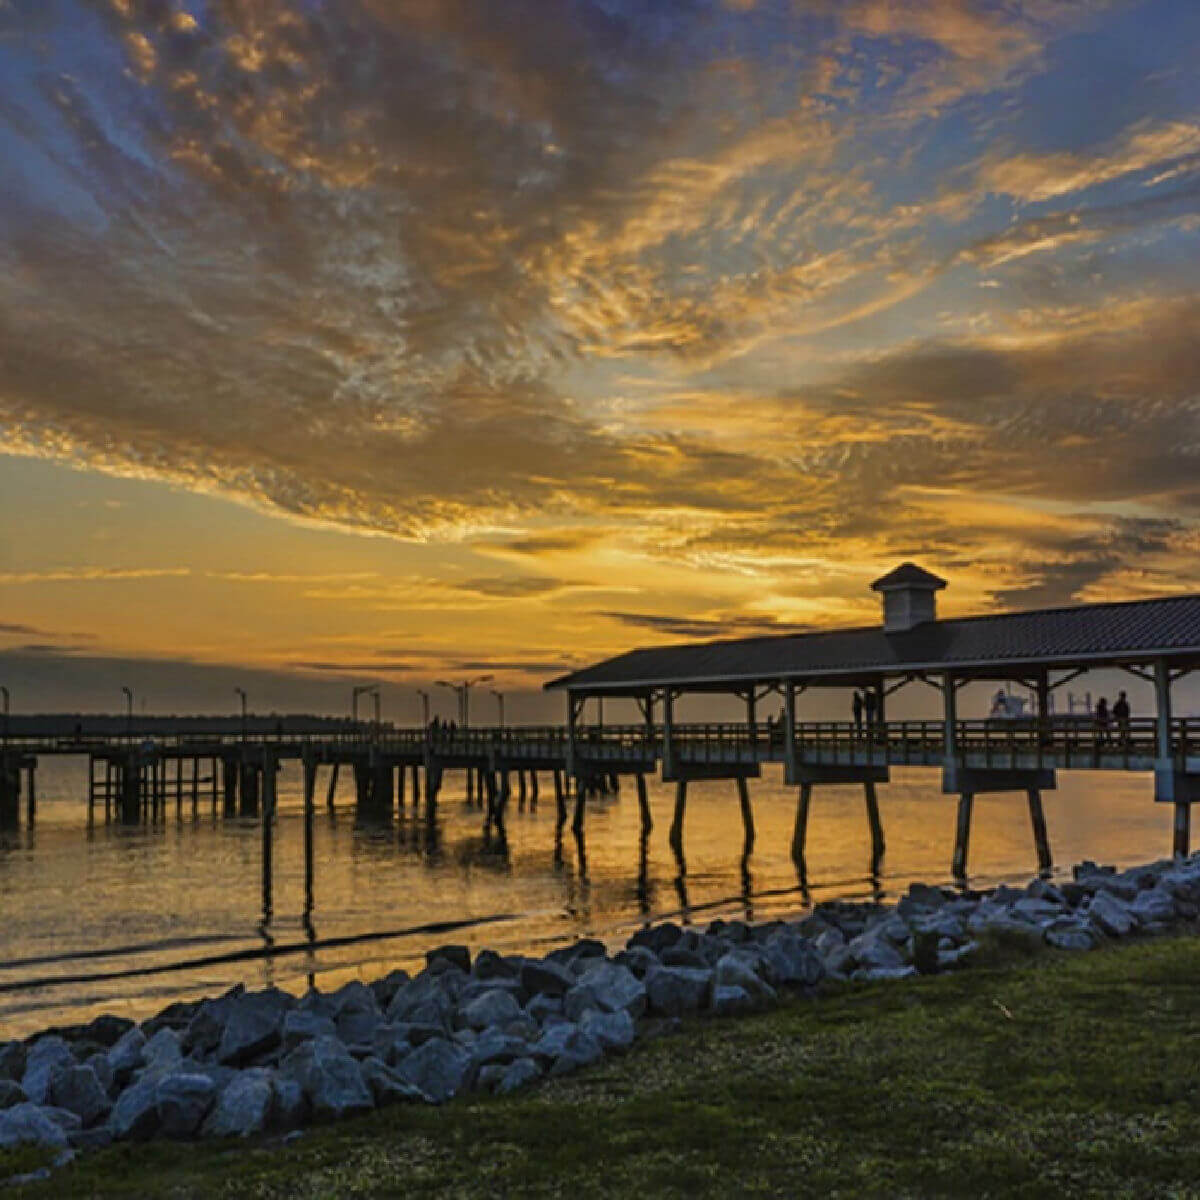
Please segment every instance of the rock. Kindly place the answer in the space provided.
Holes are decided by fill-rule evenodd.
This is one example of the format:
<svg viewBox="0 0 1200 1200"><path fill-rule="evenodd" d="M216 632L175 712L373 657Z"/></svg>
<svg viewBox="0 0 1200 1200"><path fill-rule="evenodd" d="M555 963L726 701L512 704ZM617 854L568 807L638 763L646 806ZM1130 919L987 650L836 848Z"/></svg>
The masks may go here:
<svg viewBox="0 0 1200 1200"><path fill-rule="evenodd" d="M1053 920L1063 915L1065 905L1054 903L1046 900L1026 897L1016 902L1012 907L1012 911L1022 918L1034 923L1040 923L1047 920Z"/></svg>
<svg viewBox="0 0 1200 1200"><path fill-rule="evenodd" d="M297 1047L281 1064L280 1071L299 1082L317 1118L336 1118L369 1111L373 1106L373 1097L364 1080L358 1063L335 1038L321 1037Z"/></svg>
<svg viewBox="0 0 1200 1200"><path fill-rule="evenodd" d="M229 1007L217 1049L217 1061L224 1065L238 1067L250 1063L256 1058L280 1045L285 1012L273 1000L247 995Z"/></svg>
<svg viewBox="0 0 1200 1200"><path fill-rule="evenodd" d="M49 1081L48 1098L56 1107L64 1108L76 1114L85 1128L94 1125L106 1118L112 1106L108 1093L92 1068L87 1066L61 1064L52 1073Z"/></svg>
<svg viewBox="0 0 1200 1200"><path fill-rule="evenodd" d="M381 1013L385 1011L399 989L411 979L408 972L401 969L390 971L384 978L372 982L369 986Z"/></svg>
<svg viewBox="0 0 1200 1200"><path fill-rule="evenodd" d="M612 962L625 967L638 978L644 978L647 972L661 965L660 961L657 955L644 946L633 946L615 955Z"/></svg>
<svg viewBox="0 0 1200 1200"><path fill-rule="evenodd" d="M508 1067L496 1088L497 1094L507 1094L526 1086L540 1078L542 1070L532 1058L522 1058L517 1060Z"/></svg>
<svg viewBox="0 0 1200 1200"><path fill-rule="evenodd" d="M850 941L847 946L855 961L863 970L893 970L905 966L904 958L890 942L871 933L865 933Z"/></svg>
<svg viewBox="0 0 1200 1200"><path fill-rule="evenodd" d="M1173 922L1177 916L1175 902L1170 892L1157 886L1139 892L1129 907L1130 911L1141 924L1161 923L1166 924Z"/></svg>
<svg viewBox="0 0 1200 1200"><path fill-rule="evenodd" d="M286 1014L284 1018L281 1035L281 1045L285 1052L289 1052L305 1041L309 1041L321 1036L337 1036L338 1030L333 1020L329 1017L301 1009L297 1009Z"/></svg>
<svg viewBox="0 0 1200 1200"><path fill-rule="evenodd" d="M46 1103L51 1077L57 1067L74 1065L75 1061L69 1045L58 1035L46 1035L27 1047L26 1064L20 1085L32 1103L39 1105Z"/></svg>
<svg viewBox="0 0 1200 1200"><path fill-rule="evenodd" d="M915 977L917 973L916 968L910 965L889 968L883 967L861 968L853 973L851 978L856 981L897 981Z"/></svg>
<svg viewBox="0 0 1200 1200"><path fill-rule="evenodd" d="M128 1018L109 1014L105 1014L97 1017L82 1028L80 1032L81 1038L98 1043L103 1048L110 1049L131 1029L135 1027L135 1022Z"/></svg>
<svg viewBox="0 0 1200 1200"><path fill-rule="evenodd" d="M0 1079L0 1110L5 1110L18 1104L27 1102L28 1098L23 1089L16 1083L10 1079Z"/></svg>
<svg viewBox="0 0 1200 1200"><path fill-rule="evenodd" d="M404 1081L416 1087L434 1103L444 1103L469 1085L473 1068L472 1057L467 1051L446 1039L432 1039L416 1049L397 1065L396 1072Z"/></svg>
<svg viewBox="0 0 1200 1200"><path fill-rule="evenodd" d="M562 1047L549 1072L551 1076L560 1076L595 1063L603 1059L603 1050L599 1042L589 1034L578 1028L574 1028L563 1041Z"/></svg>
<svg viewBox="0 0 1200 1200"><path fill-rule="evenodd" d="M160 1135L173 1138L187 1138L195 1135L213 1105L217 1092L214 1082L205 1075L174 1072L159 1079L157 1090L157 1103Z"/></svg>
<svg viewBox="0 0 1200 1200"><path fill-rule="evenodd" d="M61 1126L36 1105L30 1102L23 1102L0 1112L0 1148L6 1148L22 1144L35 1144L64 1149L68 1147L68 1136Z"/></svg>
<svg viewBox="0 0 1200 1200"><path fill-rule="evenodd" d="M778 983L796 986L815 987L825 975L825 965L820 954L812 942L789 931L774 935L764 943L765 956Z"/></svg>
<svg viewBox="0 0 1200 1200"><path fill-rule="evenodd" d="M1129 902L1135 899L1140 889L1139 883L1123 876L1113 875L1106 875L1096 879L1098 892L1104 892L1122 901Z"/></svg>
<svg viewBox="0 0 1200 1200"><path fill-rule="evenodd" d="M110 1050L107 1056L109 1066L117 1083L123 1085L144 1062L144 1050L147 1040L141 1029L135 1026L122 1035Z"/></svg>
<svg viewBox="0 0 1200 1200"><path fill-rule="evenodd" d="M918 973L925 975L938 973L939 965L939 934L933 930L915 930L912 936L912 955L913 965Z"/></svg>
<svg viewBox="0 0 1200 1200"><path fill-rule="evenodd" d="M1104 932L1116 937L1125 936L1132 932L1135 926L1135 921L1128 908L1110 890L1098 890L1093 897L1088 912L1091 921Z"/></svg>
<svg viewBox="0 0 1200 1200"><path fill-rule="evenodd" d="M271 1081L273 1097L270 1109L270 1126L278 1132L288 1132L299 1128L308 1120L310 1109L302 1087L296 1080L284 1076L274 1075Z"/></svg>
<svg viewBox="0 0 1200 1200"><path fill-rule="evenodd" d="M520 984L531 995L563 996L576 982L575 974L565 966L550 959L541 961L531 960L523 965L520 972Z"/></svg>
<svg viewBox="0 0 1200 1200"><path fill-rule="evenodd" d="M711 987L713 971L679 967L661 966L646 976L645 982L649 1012L661 1016L679 1016L698 1011L704 1007Z"/></svg>
<svg viewBox="0 0 1200 1200"><path fill-rule="evenodd" d="M755 1001L747 991L739 986L718 984L714 986L711 1001L711 1009L717 1016L727 1016L753 1011L756 1007Z"/></svg>
<svg viewBox="0 0 1200 1200"><path fill-rule="evenodd" d="M369 986L358 980L352 980L328 996L332 1016L336 1020L345 1012L369 1011L379 1014L379 1008L373 992Z"/></svg>
<svg viewBox="0 0 1200 1200"><path fill-rule="evenodd" d="M381 1106L394 1103L407 1102L429 1102L428 1097L416 1086L408 1082L378 1059L372 1056L365 1059L362 1064L362 1072L364 1080L372 1092L376 1105Z"/></svg>
<svg viewBox="0 0 1200 1200"><path fill-rule="evenodd" d="M955 949L946 951L939 950L938 959L939 971L950 970L968 965L978 952L978 943L972 940Z"/></svg>
<svg viewBox="0 0 1200 1200"><path fill-rule="evenodd" d="M776 1002L778 997L774 989L758 976L746 961L737 952L731 952L722 957L717 963L714 971L713 986L739 987L761 1004L768 1004Z"/></svg>
<svg viewBox="0 0 1200 1200"><path fill-rule="evenodd" d="M483 1033L469 1048L475 1066L480 1067L500 1063L506 1065L528 1053L529 1044L526 1039L506 1034L498 1030L492 1029Z"/></svg>
<svg viewBox="0 0 1200 1200"><path fill-rule="evenodd" d="M492 990L469 1001L458 1010L458 1019L460 1025L477 1031L506 1023L519 1018L522 1014L521 1007L511 994L502 990Z"/></svg>
<svg viewBox="0 0 1200 1200"><path fill-rule="evenodd" d="M228 1016L233 1006L245 993L243 988L239 987L217 998L203 1001L197 1009L183 1034L181 1045L185 1053L209 1054L216 1051L220 1043Z"/></svg>
<svg viewBox="0 0 1200 1200"><path fill-rule="evenodd" d="M271 1072L262 1068L252 1068L238 1073L220 1093L203 1126L203 1135L211 1137L246 1137L263 1132L268 1127L275 1095ZM301 1087L298 1081L292 1081L297 1087Z"/></svg>
<svg viewBox="0 0 1200 1200"><path fill-rule="evenodd" d="M159 1122L157 1103L157 1092L158 1080L152 1077L143 1077L123 1090L118 1097L109 1117L108 1126L116 1140L144 1140L152 1136L157 1130Z"/></svg>
<svg viewBox="0 0 1200 1200"><path fill-rule="evenodd" d="M642 947L652 952L656 957L660 957L663 951L679 942L682 932L679 926L670 922L638 931L629 938L626 948Z"/></svg>
<svg viewBox="0 0 1200 1200"><path fill-rule="evenodd" d="M564 1002L561 998L539 995L533 997L526 1007L526 1013L531 1019L539 1024L544 1023L550 1016L561 1016L565 1011Z"/></svg>
<svg viewBox="0 0 1200 1200"><path fill-rule="evenodd" d="M1047 928L1044 933L1046 943L1054 948L1072 951L1086 951L1094 948L1096 941L1094 936L1085 926L1064 923Z"/></svg>
<svg viewBox="0 0 1200 1200"><path fill-rule="evenodd" d="M0 1079L13 1081L19 1083L23 1076L26 1068L27 1054L25 1043L16 1040L0 1043Z"/></svg>
<svg viewBox="0 0 1200 1200"><path fill-rule="evenodd" d="M114 1073L109 1063L107 1053L97 1053L88 1058L82 1065L89 1067L93 1070L101 1086L110 1098L116 1094L116 1082Z"/></svg>
<svg viewBox="0 0 1200 1200"><path fill-rule="evenodd" d="M162 1027L146 1043L142 1051L145 1069L160 1074L171 1070L178 1066L183 1057L180 1035L170 1027Z"/></svg>
<svg viewBox="0 0 1200 1200"><path fill-rule="evenodd" d="M426 956L427 964L430 970L437 970L445 966L455 967L465 973L469 973L471 969L471 962L469 949L461 945L444 945L428 952Z"/></svg>
<svg viewBox="0 0 1200 1200"><path fill-rule="evenodd" d="M626 1011L635 1021L644 1014L648 1002L646 986L625 965L598 959L588 966L564 1002L564 1010L570 1019L577 1020L585 1008L596 1008L605 1012ZM578 1015L572 1015L572 1007L580 1009ZM578 997L572 1002L572 995Z"/></svg>
<svg viewBox="0 0 1200 1200"><path fill-rule="evenodd" d="M505 959L493 950L484 949L477 954L471 969L472 978L483 981L498 979L517 979L521 969Z"/></svg>
<svg viewBox="0 0 1200 1200"><path fill-rule="evenodd" d="M422 974L399 989L387 1011L386 1018L389 1022L425 1023L447 1028L454 1010L454 1001L435 976Z"/></svg>
<svg viewBox="0 0 1200 1200"><path fill-rule="evenodd" d="M680 945L676 945L664 949L659 957L662 964L668 966L706 970L710 965L706 957L696 949Z"/></svg>
<svg viewBox="0 0 1200 1200"><path fill-rule="evenodd" d="M813 947L822 957L826 957L835 950L844 947L847 941L841 930L834 928L826 928L813 941Z"/></svg>
<svg viewBox="0 0 1200 1200"><path fill-rule="evenodd" d="M143 1022L141 1027L148 1039L161 1028L171 1028L183 1035L203 1001L183 1001L172 1003L153 1017ZM102 1037L96 1039L110 1048L128 1029L120 1029L111 1042L104 1042ZM124 1023L123 1017L110 1019Z"/></svg>
<svg viewBox="0 0 1200 1200"><path fill-rule="evenodd" d="M344 1011L337 1017L336 1034L346 1044L370 1044L377 1028L381 1023L381 1017L377 1009L373 1006L369 1008L357 1008Z"/></svg>
<svg viewBox="0 0 1200 1200"><path fill-rule="evenodd" d="M628 1011L622 1009L615 1012L601 1012L593 1009L585 1013L579 1027L583 1033L593 1038L605 1051L624 1050L632 1045L636 1035L634 1023Z"/></svg>
<svg viewBox="0 0 1200 1200"><path fill-rule="evenodd" d="M913 905L928 909L934 909L941 908L949 899L941 888L915 882L910 884L906 898Z"/></svg>
<svg viewBox="0 0 1200 1200"><path fill-rule="evenodd" d="M1033 899L1043 900L1061 907L1067 907L1067 900L1065 895L1058 887L1046 880L1038 878L1031 881L1025 889L1026 896Z"/></svg>

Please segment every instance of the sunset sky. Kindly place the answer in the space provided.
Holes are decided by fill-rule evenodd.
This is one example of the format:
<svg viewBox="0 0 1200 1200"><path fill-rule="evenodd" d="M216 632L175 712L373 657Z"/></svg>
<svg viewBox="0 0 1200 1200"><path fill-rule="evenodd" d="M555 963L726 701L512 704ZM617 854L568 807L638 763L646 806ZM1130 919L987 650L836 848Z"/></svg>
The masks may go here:
<svg viewBox="0 0 1200 1200"><path fill-rule="evenodd" d="M909 557L949 578L942 612L969 613L1200 589L1200 2L1176 0L0 0L0 674L18 706L118 709L128 680L151 710L230 707L239 680L259 707L345 709L350 682L382 680L388 716L415 717L414 689L433 679L495 672L518 720L557 714L562 701L531 694L561 670L640 644L878 620L869 580Z"/></svg>

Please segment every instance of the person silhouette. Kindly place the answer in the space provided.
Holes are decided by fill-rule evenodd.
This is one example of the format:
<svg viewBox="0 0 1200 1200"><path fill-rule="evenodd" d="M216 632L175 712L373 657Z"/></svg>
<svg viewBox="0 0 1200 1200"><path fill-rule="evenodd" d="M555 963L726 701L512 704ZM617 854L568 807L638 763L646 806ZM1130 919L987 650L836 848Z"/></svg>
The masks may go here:
<svg viewBox="0 0 1200 1200"><path fill-rule="evenodd" d="M852 705L852 710L856 736L861 737L863 730L863 722L864 706L862 694L856 689L853 694Z"/></svg>
<svg viewBox="0 0 1200 1200"><path fill-rule="evenodd" d="M1095 710L1095 718L1097 734L1097 746L1106 746L1109 742L1109 733L1110 715L1108 703L1106 697L1102 697L1098 700Z"/></svg>
<svg viewBox="0 0 1200 1200"><path fill-rule="evenodd" d="M1127 745L1129 740L1131 711L1126 692L1122 690L1111 708L1112 716L1116 722L1119 736L1123 744Z"/></svg>
<svg viewBox="0 0 1200 1200"><path fill-rule="evenodd" d="M877 708L877 697L873 690L867 689L863 696L863 703L866 726L869 732L873 730L876 724Z"/></svg>

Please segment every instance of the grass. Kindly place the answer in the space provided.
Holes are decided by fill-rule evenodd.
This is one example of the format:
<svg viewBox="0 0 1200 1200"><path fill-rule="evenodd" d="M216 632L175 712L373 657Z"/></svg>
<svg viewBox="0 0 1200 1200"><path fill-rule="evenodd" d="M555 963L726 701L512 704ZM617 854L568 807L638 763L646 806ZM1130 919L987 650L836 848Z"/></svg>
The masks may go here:
<svg viewBox="0 0 1200 1200"><path fill-rule="evenodd" d="M994 941L972 971L896 985L856 985L744 1019L691 1022L677 1035L638 1046L629 1055L509 1099L468 1099L437 1110L407 1106L311 1131L295 1143L118 1146L82 1156L46 1183L11 1189L12 1196L344 1197L396 1195L629 1197L640 1196L1198 1196L1200 1188L1200 938L1180 935L1070 957Z"/></svg>

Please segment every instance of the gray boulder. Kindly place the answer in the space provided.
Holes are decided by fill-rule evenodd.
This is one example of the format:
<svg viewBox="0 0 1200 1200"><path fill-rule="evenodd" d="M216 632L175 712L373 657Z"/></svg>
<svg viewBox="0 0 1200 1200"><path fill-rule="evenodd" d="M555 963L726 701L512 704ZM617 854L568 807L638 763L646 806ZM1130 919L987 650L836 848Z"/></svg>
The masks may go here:
<svg viewBox="0 0 1200 1200"><path fill-rule="evenodd" d="M496 1088L497 1094L508 1094L530 1084L540 1078L542 1072L536 1061L531 1058L522 1058L517 1060L508 1067Z"/></svg>
<svg viewBox="0 0 1200 1200"><path fill-rule="evenodd" d="M9 1079L0 1079L0 1110L8 1109L18 1104L27 1102L28 1098L19 1084Z"/></svg>
<svg viewBox="0 0 1200 1200"><path fill-rule="evenodd" d="M1098 890L1093 897L1088 912L1091 921L1104 932L1115 937L1127 936L1135 927L1136 922L1128 907L1109 890Z"/></svg>
<svg viewBox="0 0 1200 1200"><path fill-rule="evenodd" d="M713 972L709 969L662 966L646 975L645 982L649 1011L657 1016L676 1017L695 1012L705 1007L712 986Z"/></svg>
<svg viewBox="0 0 1200 1200"><path fill-rule="evenodd" d="M642 947L660 957L663 951L679 942L683 934L679 926L673 923L667 922L662 924L637 931L628 939L627 948Z"/></svg>
<svg viewBox="0 0 1200 1200"><path fill-rule="evenodd" d="M22 1144L38 1144L53 1148L66 1149L69 1143L67 1132L41 1108L30 1102L23 1102L0 1112L0 1148L7 1148Z"/></svg>
<svg viewBox="0 0 1200 1200"><path fill-rule="evenodd" d="M331 1018L309 1010L298 1009L285 1014L281 1032L281 1043L285 1052L290 1052L303 1042L312 1040L321 1036L337 1036L337 1027Z"/></svg>
<svg viewBox="0 0 1200 1200"><path fill-rule="evenodd" d="M101 1086L110 1098L116 1094L116 1085L115 1076L109 1063L107 1053L99 1052L86 1059L82 1065L90 1067L94 1072Z"/></svg>
<svg viewBox="0 0 1200 1200"><path fill-rule="evenodd" d="M374 1106L373 1095L364 1080L359 1064L335 1038L321 1037L301 1045L282 1062L280 1071L299 1082L317 1118L338 1118L368 1111Z"/></svg>
<svg viewBox="0 0 1200 1200"><path fill-rule="evenodd" d="M157 1102L158 1080L150 1076L145 1076L121 1091L109 1116L108 1126L116 1140L142 1140L150 1138L158 1129L159 1121Z"/></svg>
<svg viewBox="0 0 1200 1200"><path fill-rule="evenodd" d="M917 974L916 968L910 965L903 966L887 968L883 967L861 968L853 973L851 977L855 981L891 982L914 978Z"/></svg>
<svg viewBox="0 0 1200 1200"><path fill-rule="evenodd" d="M271 1081L273 1097L270 1107L270 1124L273 1129L280 1132L289 1132L304 1125L309 1117L310 1109L302 1087L296 1080L276 1074Z"/></svg>
<svg viewBox="0 0 1200 1200"><path fill-rule="evenodd" d="M733 986L740 987L761 1004L768 1004L776 1002L778 997L774 989L758 976L745 959L739 953L731 952L722 957L717 963L714 972L714 986Z"/></svg>
<svg viewBox="0 0 1200 1200"><path fill-rule="evenodd" d="M83 1126L88 1127L96 1124L106 1117L112 1106L108 1093L91 1067L61 1064L51 1074L48 1091L48 1098L53 1105L71 1111L79 1117Z"/></svg>
<svg viewBox="0 0 1200 1200"><path fill-rule="evenodd" d="M604 1053L600 1044L593 1036L579 1028L574 1028L563 1041L561 1050L550 1069L550 1076L560 1076L593 1064L601 1060Z"/></svg>
<svg viewBox="0 0 1200 1200"><path fill-rule="evenodd" d="M0 1080L9 1080L19 1083L23 1076L26 1068L27 1054L26 1047L23 1042L13 1040L5 1042L0 1042Z"/></svg>
<svg viewBox="0 0 1200 1200"><path fill-rule="evenodd" d="M124 1084L144 1063L144 1050L147 1040L141 1029L135 1026L120 1037L107 1054L107 1061L117 1083Z"/></svg>
<svg viewBox="0 0 1200 1200"><path fill-rule="evenodd" d="M432 970L439 970L445 967L452 967L469 974L471 967L470 953L467 947L460 945L444 945L428 952L426 956L427 965Z"/></svg>
<svg viewBox="0 0 1200 1200"><path fill-rule="evenodd" d="M493 990L480 995L469 1001L458 1010L458 1024L470 1029L479 1030L501 1025L520 1018L522 1014L520 1005L509 992L502 990Z"/></svg>
<svg viewBox="0 0 1200 1200"><path fill-rule="evenodd" d="M205 1075L174 1072L159 1079L157 1090L157 1104L160 1135L173 1138L189 1138L195 1135L213 1105L217 1090L212 1080Z"/></svg>
<svg viewBox="0 0 1200 1200"><path fill-rule="evenodd" d="M651 970L661 965L659 957L645 946L638 945L630 947L614 956L612 961L616 964L626 967L638 978L643 978Z"/></svg>
<svg viewBox="0 0 1200 1200"><path fill-rule="evenodd" d="M575 983L575 974L565 965L551 959L544 960L529 960L522 965L520 972L520 984L529 995L563 996Z"/></svg>
<svg viewBox="0 0 1200 1200"><path fill-rule="evenodd" d="M424 1023L447 1027L455 1007L454 1000L436 976L423 973L398 989L387 1011L386 1020L392 1022Z"/></svg>
<svg viewBox="0 0 1200 1200"><path fill-rule="evenodd" d="M847 947L859 967L866 970L885 970L902 968L905 964L903 956L889 941L872 933L865 933L850 941Z"/></svg>
<svg viewBox="0 0 1200 1200"><path fill-rule="evenodd" d="M264 1132L270 1120L275 1093L271 1072L261 1068L252 1068L238 1073L220 1093L203 1126L203 1135L211 1137L243 1137Z"/></svg>
<svg viewBox="0 0 1200 1200"><path fill-rule="evenodd" d="M646 986L630 969L620 964L603 960L597 960L588 964L575 988L587 990L594 1002L587 1005L608 1012L626 1011L635 1021L645 1013L648 1001ZM567 1005L569 1017L570 1000Z"/></svg>
<svg viewBox="0 0 1200 1200"><path fill-rule="evenodd" d="M75 1060L69 1045L58 1035L48 1035L40 1038L27 1048L26 1065L21 1081L22 1088L33 1103L41 1105L47 1102L51 1077L58 1067L74 1065Z"/></svg>
<svg viewBox="0 0 1200 1200"><path fill-rule="evenodd" d="M1081 924L1070 922L1059 922L1045 929L1044 936L1046 943L1054 948L1071 951L1085 951L1095 948L1096 938L1089 928Z"/></svg>
<svg viewBox="0 0 1200 1200"><path fill-rule="evenodd" d="M498 1029L490 1029L481 1034L469 1048L475 1067L481 1067L498 1063L506 1065L528 1053L529 1041L524 1038L507 1034Z"/></svg>
<svg viewBox="0 0 1200 1200"><path fill-rule="evenodd" d="M404 1102L429 1102L428 1097L417 1087L406 1080L374 1056L365 1059L361 1065L364 1080L372 1092L376 1105L381 1106Z"/></svg>
<svg viewBox="0 0 1200 1200"><path fill-rule="evenodd" d="M262 993L257 995L245 995L228 1008L225 1022L218 1044L216 1056L218 1062L228 1066L239 1067L274 1049L281 1044L285 1011L270 994Z"/></svg>
<svg viewBox="0 0 1200 1200"><path fill-rule="evenodd" d="M473 1070L473 1059L468 1051L446 1039L430 1039L398 1063L395 1069L401 1079L417 1088L434 1103L444 1103L470 1084Z"/></svg>
<svg viewBox="0 0 1200 1200"><path fill-rule="evenodd" d="M183 1058L180 1035L170 1027L162 1027L146 1043L142 1050L145 1070L161 1075L176 1068Z"/></svg>
<svg viewBox="0 0 1200 1200"><path fill-rule="evenodd" d="M636 1034L633 1020L628 1012L623 1009L616 1012L604 1012L592 1010L585 1013L580 1023L580 1028L583 1033L591 1037L606 1051L625 1050L633 1044Z"/></svg>
<svg viewBox="0 0 1200 1200"><path fill-rule="evenodd" d="M1141 924L1147 925L1157 923L1165 924L1173 922L1177 918L1176 903L1171 893L1166 889L1156 886L1139 892L1129 907L1130 911Z"/></svg>
<svg viewBox="0 0 1200 1200"><path fill-rule="evenodd" d="M539 995L532 998L526 1007L526 1014L535 1023L542 1024L549 1018L563 1015L565 1010L563 999Z"/></svg>
<svg viewBox="0 0 1200 1200"><path fill-rule="evenodd" d="M735 1015L753 1011L757 1006L752 996L740 986L715 984L711 1000L711 1008L714 1014L721 1016Z"/></svg>
<svg viewBox="0 0 1200 1200"><path fill-rule="evenodd" d="M485 948L477 954L471 969L472 978L484 981L496 979L516 979L519 974L519 966L507 960L494 951Z"/></svg>

